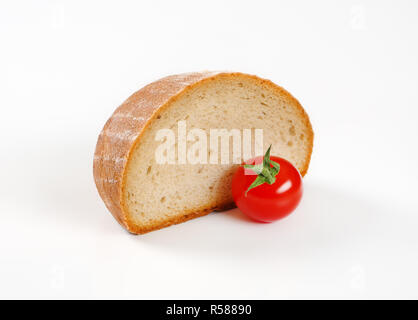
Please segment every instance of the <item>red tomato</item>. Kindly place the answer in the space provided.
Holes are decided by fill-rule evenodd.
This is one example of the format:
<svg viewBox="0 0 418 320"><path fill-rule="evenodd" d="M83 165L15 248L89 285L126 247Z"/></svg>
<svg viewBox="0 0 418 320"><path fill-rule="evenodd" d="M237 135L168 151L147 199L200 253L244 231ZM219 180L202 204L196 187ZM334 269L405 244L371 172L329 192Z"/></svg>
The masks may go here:
<svg viewBox="0 0 418 320"><path fill-rule="evenodd" d="M272 222L288 215L297 207L301 199L303 191L302 182L302 178L298 170L288 161L282 158L271 156L270 159L280 164L280 170L276 176L276 181L272 184L265 183L254 188L248 191L247 195L244 194L257 177L257 176L251 169L247 169L240 166L233 177L232 184L232 192L233 198L236 204L241 211L252 219L262 222ZM259 164L263 162L263 157L258 157L245 162L247 164Z"/></svg>

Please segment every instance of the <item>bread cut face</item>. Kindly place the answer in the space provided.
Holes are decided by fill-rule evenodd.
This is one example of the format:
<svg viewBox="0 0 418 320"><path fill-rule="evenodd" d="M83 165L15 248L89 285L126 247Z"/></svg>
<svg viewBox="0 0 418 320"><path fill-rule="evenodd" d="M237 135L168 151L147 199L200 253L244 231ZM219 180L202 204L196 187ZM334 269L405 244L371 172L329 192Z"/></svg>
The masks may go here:
<svg viewBox="0 0 418 320"><path fill-rule="evenodd" d="M272 145L272 155L281 156L293 163L303 176L307 173L313 144L313 132L307 115L297 100L285 90L269 81L257 77L239 73L196 73L167 77L148 86L131 96L111 117L100 135L95 155L94 174L99 192L109 209L120 223L131 233L144 233L216 211L234 207L231 191L231 181L238 164L232 162L232 138L229 151L231 155L227 164L217 163L179 163L178 139L174 146L176 152L173 164L160 164L156 158L156 150L164 141L156 141L157 134L163 129L172 129L177 140L179 121L185 121L188 130L198 128L204 131L208 137L207 160L211 157L210 129L240 129L263 129L263 151ZM187 150L195 142L187 141ZM248 160L242 157L240 161Z"/></svg>

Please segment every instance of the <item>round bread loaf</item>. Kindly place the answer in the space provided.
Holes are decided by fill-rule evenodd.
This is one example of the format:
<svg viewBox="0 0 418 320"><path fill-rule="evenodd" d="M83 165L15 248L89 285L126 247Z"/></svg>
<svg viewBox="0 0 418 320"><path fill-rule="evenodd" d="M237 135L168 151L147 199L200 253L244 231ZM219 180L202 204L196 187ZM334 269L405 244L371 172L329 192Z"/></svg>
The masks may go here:
<svg viewBox="0 0 418 320"><path fill-rule="evenodd" d="M248 160L243 156L227 163L223 161L191 163L178 160L182 155L177 141L173 146L177 152L174 158L174 163L160 163L156 157L158 148L165 140L158 140L158 132L169 129L179 135L178 123L184 123L188 129L200 129L210 135L212 129L241 130L252 130L252 138L256 129L262 129L263 137L261 153L271 144L272 154L285 158L294 164L303 177L308 170L313 144L313 132L308 116L298 101L282 88L269 81L248 74L221 72L199 72L169 76L149 84L129 97L113 114L106 123L99 136L95 152L93 169L95 182L100 195L108 209L122 226L132 233L141 234L207 214L215 210L223 210L234 206L230 189L232 176L237 166L237 161ZM212 159L213 153L219 151L211 149L211 145L202 159ZM194 142L188 140L185 147L189 147ZM228 150L232 153L232 144Z"/></svg>

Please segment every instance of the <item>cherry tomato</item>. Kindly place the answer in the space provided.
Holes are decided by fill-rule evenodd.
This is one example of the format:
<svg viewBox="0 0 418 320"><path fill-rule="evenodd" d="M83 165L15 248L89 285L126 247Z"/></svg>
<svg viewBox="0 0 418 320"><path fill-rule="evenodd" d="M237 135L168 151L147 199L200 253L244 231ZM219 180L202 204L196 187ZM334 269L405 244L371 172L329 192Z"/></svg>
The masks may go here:
<svg viewBox="0 0 418 320"><path fill-rule="evenodd" d="M302 182L302 178L298 170L288 161L279 157L271 156L270 159L280 165L280 169L276 177L275 182L271 184L265 183L251 189L245 194L249 187L255 180L258 176L252 170L240 166L234 175L232 182L232 192L233 198L238 208L245 214L256 221L265 222L272 222L288 215L297 207L301 199L303 191ZM244 162L251 165L263 163L263 156Z"/></svg>

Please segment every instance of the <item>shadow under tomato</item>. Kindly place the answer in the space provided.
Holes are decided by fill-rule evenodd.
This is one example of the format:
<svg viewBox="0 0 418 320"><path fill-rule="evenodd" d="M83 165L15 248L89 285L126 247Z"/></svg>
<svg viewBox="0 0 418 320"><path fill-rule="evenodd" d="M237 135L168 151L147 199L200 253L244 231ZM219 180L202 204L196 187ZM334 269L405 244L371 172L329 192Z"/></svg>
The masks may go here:
<svg viewBox="0 0 418 320"><path fill-rule="evenodd" d="M251 223L265 224L269 224L271 222L268 222L256 220L250 217L245 214L238 208L235 208L230 210L222 212L222 214L229 218L235 219L248 222Z"/></svg>

